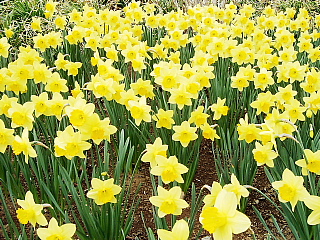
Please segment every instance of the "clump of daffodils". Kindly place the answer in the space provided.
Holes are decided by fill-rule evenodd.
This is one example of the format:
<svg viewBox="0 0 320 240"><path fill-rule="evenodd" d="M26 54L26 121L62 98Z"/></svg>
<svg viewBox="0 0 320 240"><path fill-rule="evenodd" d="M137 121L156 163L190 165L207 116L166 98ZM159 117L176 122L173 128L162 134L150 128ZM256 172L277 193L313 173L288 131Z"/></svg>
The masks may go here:
<svg viewBox="0 0 320 240"><path fill-rule="evenodd" d="M220 139L216 126L233 118L232 101L239 101L218 87L229 85L239 96L248 96L249 101L243 112L253 113L238 116L236 130L238 140L254 145L252 156L258 166L264 165L275 169L280 157L279 142L288 139L298 142L296 137L302 122L310 121L312 130L317 121L320 108L320 73L318 65L320 58L320 16L311 17L306 9L301 8L297 11L290 8L281 13L267 6L259 16L250 4L238 10L236 4L227 4L224 9L213 5L191 7L185 12L181 11L158 14L154 4L142 5L134 1L122 10L97 10L87 5L81 10L72 10L68 15L58 15L59 3L49 0L45 6L45 19L33 17L30 26L34 34L32 46L20 47L15 57L11 54L13 29L6 29L0 39L0 115L0 152L12 151L16 155L24 154L25 163L29 164L29 157L37 159L38 153L34 145L44 145L40 142L31 140L39 138L39 122L46 128L53 123L48 150L52 150L54 156L69 159L87 157L87 151L105 141L110 142L120 126L132 126L139 131L144 128L151 129L153 143L147 144L140 161L150 163L150 172L168 186L158 186L155 194L150 199L160 218L170 214L179 215L190 205L183 199L182 189L175 185L185 183L184 175L191 169L180 162L180 156L169 156L173 144L178 144L186 152L199 143L202 136L213 141ZM249 193L233 174L230 183L222 187L219 183L212 184L211 193L204 198L205 205L201 213L200 221L205 229L212 233L215 239L231 239L232 235L245 231L250 227L250 219L237 210L241 197L247 197ZM293 212L299 200L312 210L307 220L310 225L319 224L319 197L310 194L303 184L304 178L287 168L282 172L282 179L271 184L279 193L279 202L290 203ZM122 189L114 183L114 179L102 180L93 177L87 196L99 205L117 202L116 196ZM35 203L31 192L27 192L24 200L18 200L18 219L23 224L48 225L42 212L43 206ZM320 153L315 147L302 149L303 157L295 160L303 176L320 175ZM41 239L71 239L75 231L74 224L58 225L57 219L51 218L48 228L41 228L36 231ZM180 219L169 231L162 229L157 230L160 239L188 239L188 223ZM118 111L128 121L124 123L112 114ZM44 25L53 25L52 30L45 32ZM75 53L69 49L77 49Z"/></svg>

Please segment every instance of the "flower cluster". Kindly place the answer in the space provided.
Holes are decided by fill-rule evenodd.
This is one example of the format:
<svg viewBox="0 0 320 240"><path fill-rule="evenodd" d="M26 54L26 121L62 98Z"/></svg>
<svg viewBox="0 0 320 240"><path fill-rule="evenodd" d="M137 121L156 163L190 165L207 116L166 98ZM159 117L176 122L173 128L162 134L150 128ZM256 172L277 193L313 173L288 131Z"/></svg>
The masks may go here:
<svg viewBox="0 0 320 240"><path fill-rule="evenodd" d="M75 234L76 228L76 224L69 223L59 226L57 220L53 217L49 222L49 226L45 217L42 212L43 207L52 207L48 204L36 204L34 200L33 194L29 191L25 194L25 200L18 199L17 202L20 207L17 211L17 216L21 224L26 224L29 222L35 227L37 223L42 226L48 225L48 228L37 228L37 234L41 240L59 239L64 240L71 240L71 237Z"/></svg>

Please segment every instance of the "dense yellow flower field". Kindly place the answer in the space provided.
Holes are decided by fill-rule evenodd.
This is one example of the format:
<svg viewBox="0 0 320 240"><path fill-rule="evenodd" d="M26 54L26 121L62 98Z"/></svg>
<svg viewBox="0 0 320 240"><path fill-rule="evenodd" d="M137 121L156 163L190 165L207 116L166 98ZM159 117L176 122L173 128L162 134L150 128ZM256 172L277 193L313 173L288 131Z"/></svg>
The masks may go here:
<svg viewBox="0 0 320 240"><path fill-rule="evenodd" d="M1 186L0 197L6 219L0 219L4 239L103 239L114 240L128 237L135 219L142 217L135 213L140 201L137 196L139 189L133 189L132 183L143 162L149 164L153 196L147 196L153 207L154 229L145 228L146 239L177 240L200 239L201 231L217 240L232 239L234 235L247 231L252 222L245 214L250 191L256 191L270 201L284 218L295 239L319 239L320 209L319 185L320 161L320 124L319 120L320 98L320 16L311 16L307 10L288 8L284 13L268 6L259 14L252 5L238 6L230 2L223 9L213 5L189 7L185 13L181 10L164 13L154 4L134 2L120 10L96 9L86 4L82 9L73 9L69 14L59 14L59 2L46 1L43 17L34 17L26 27L32 30L32 44L17 46L11 44L16 34L13 26L3 29L0 41L0 174ZM211 140L219 182L214 182L197 192L193 180L198 166L202 164L199 154L203 139ZM262 166L274 190L278 193L279 205L258 189L252 186L258 166ZM263 215L255 208L258 217L268 232L268 239L276 239L278 235L285 237L275 219L273 223L278 232L271 231ZM13 215L6 205L11 201L16 211ZM185 208L190 208L190 215L182 218L181 214ZM191 201L187 202L184 196L191 188ZM200 222L202 229L195 229L195 222Z"/></svg>

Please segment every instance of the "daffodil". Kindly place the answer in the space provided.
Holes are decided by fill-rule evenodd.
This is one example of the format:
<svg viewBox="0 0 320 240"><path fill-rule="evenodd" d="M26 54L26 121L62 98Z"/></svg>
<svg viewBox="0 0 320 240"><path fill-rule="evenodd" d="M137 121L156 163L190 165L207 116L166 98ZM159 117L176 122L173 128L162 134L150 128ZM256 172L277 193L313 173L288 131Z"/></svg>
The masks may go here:
<svg viewBox="0 0 320 240"><path fill-rule="evenodd" d="M229 192L223 189L218 195L215 202L214 207L208 207L203 209L200 216L200 221L205 229L210 232L213 236L215 240L232 240L232 234L238 234L245 231L250 227L251 223L250 219L244 214L236 210L237 208L237 197L233 192Z"/></svg>
<svg viewBox="0 0 320 240"><path fill-rule="evenodd" d="M13 129L9 129L5 128L4 122L0 119L0 152L3 153L4 153L7 147L7 146L12 144L14 140L14 136L13 135L14 131Z"/></svg>
<svg viewBox="0 0 320 240"><path fill-rule="evenodd" d="M103 46L106 52L106 57L116 62L118 61L118 52L114 45L112 45L109 47ZM101 44L103 45L103 39ZM105 45L107 45L106 43Z"/></svg>
<svg viewBox="0 0 320 240"><path fill-rule="evenodd" d="M57 221L55 218L51 218L51 220L49 222L48 228L38 228L37 230L37 234L41 240L49 240L53 239L66 240L71 240L73 235L75 234L76 229L76 225L71 223L64 224L60 226L59 226Z"/></svg>
<svg viewBox="0 0 320 240"><path fill-rule="evenodd" d="M40 64L40 63L36 61L35 60L33 64L34 70L33 72L34 76L34 81L36 84L41 82L45 84L46 84L51 77L52 77L52 73L45 64Z"/></svg>
<svg viewBox="0 0 320 240"><path fill-rule="evenodd" d="M74 132L73 127L69 125L70 126L66 127L64 131L59 131L57 132L57 136L54 141L55 151L56 156L58 157L60 156L64 156L69 159L72 159L72 157L77 156L81 158L85 158L83 151L90 149L91 145L90 143L84 141L82 136L80 132Z"/></svg>
<svg viewBox="0 0 320 240"><path fill-rule="evenodd" d="M177 104L179 109L182 109L185 105L189 106L192 105L192 101L191 100L192 94L188 93L185 86L181 85L179 88L175 88L170 90L171 95L169 99L169 103L173 104Z"/></svg>
<svg viewBox="0 0 320 240"><path fill-rule="evenodd" d="M66 67L65 67L68 62L68 61L64 59L65 56L60 53L58 53L57 58L57 59L54 63L58 71L59 70L61 69L66 70Z"/></svg>
<svg viewBox="0 0 320 240"><path fill-rule="evenodd" d="M228 106L224 106L224 105L226 101L226 99L220 99L220 97L218 97L217 102L217 103L211 105L210 108L214 113L213 119L215 120L219 120L220 119L222 115L227 115L229 108Z"/></svg>
<svg viewBox="0 0 320 240"><path fill-rule="evenodd" d="M283 172L281 181L276 181L272 183L272 187L276 189L279 193L278 197L280 202L287 203L285 202L290 202L292 207L292 211L294 211L295 205L296 205L298 201L303 201L307 196L308 198L309 194L305 187L303 186L303 182L304 180L302 176L295 176L293 172L286 168Z"/></svg>
<svg viewBox="0 0 320 240"><path fill-rule="evenodd" d="M69 97L68 99L69 105L65 107L65 111L67 115L69 118L71 124L76 128L78 128L86 124L87 121L90 116L92 116L94 111L95 107L93 103L87 103L85 99L79 97L77 98Z"/></svg>
<svg viewBox="0 0 320 240"><path fill-rule="evenodd" d="M214 139L220 139L220 138L217 134L216 130L215 129L214 130L215 126L211 126L207 123L206 123L200 126L201 131L202 129L202 134L204 138L208 139L212 139L210 140L214 141Z"/></svg>
<svg viewBox="0 0 320 240"><path fill-rule="evenodd" d="M259 139L261 130L254 124L249 124L248 121L248 117L246 114L245 119L241 118L237 127L237 130L239 135L238 139L240 140L244 140L248 143L249 143L255 140Z"/></svg>
<svg viewBox="0 0 320 240"><path fill-rule="evenodd" d="M243 64L248 62L249 55L248 54L250 51L250 49L246 47L244 47L238 46L231 51L232 55L232 62L237 63L239 65Z"/></svg>
<svg viewBox="0 0 320 240"><path fill-rule="evenodd" d="M238 74L238 72L236 76L232 76L231 79L232 82L231 85L232 88L236 88L240 91L243 91L243 89L249 86L249 82L247 77L242 74Z"/></svg>
<svg viewBox="0 0 320 240"><path fill-rule="evenodd" d="M0 91L3 92L5 91L7 83L8 83L9 80L10 82L10 76L8 74L9 72L7 68L1 68L0 71Z"/></svg>
<svg viewBox="0 0 320 240"><path fill-rule="evenodd" d="M15 155L18 155L22 153L25 155L25 162L28 163L29 156L35 158L33 157L37 157L37 153L36 152L33 148L32 146L32 142L29 141L29 135L28 137L29 132L27 128L24 128L21 137L17 135L16 135L12 144L13 151Z"/></svg>
<svg viewBox="0 0 320 240"><path fill-rule="evenodd" d="M49 116L53 115L57 117L58 120L61 120L64 109L64 107L67 103L67 100L63 99L63 97L60 93L54 92L51 100L49 100L48 105L48 114Z"/></svg>
<svg viewBox="0 0 320 240"><path fill-rule="evenodd" d="M89 48L93 50L93 51L97 51L97 50L100 46L100 42L101 40L97 33L94 33L92 34L88 37L85 38L86 42L85 48Z"/></svg>
<svg viewBox="0 0 320 240"><path fill-rule="evenodd" d="M48 103L48 96L47 92L42 92L39 96L33 95L31 97L32 102L34 103L35 109L35 116L38 117L43 114L47 116L49 114Z"/></svg>
<svg viewBox="0 0 320 240"><path fill-rule="evenodd" d="M93 178L91 182L92 188L87 194L87 197L93 199L97 205L102 205L109 202L113 203L117 203L117 198L116 200L115 195L119 194L121 191L121 187L117 185L114 184L114 180L115 179L111 178L107 180L102 180L95 178Z"/></svg>
<svg viewBox="0 0 320 240"><path fill-rule="evenodd" d="M255 160L257 161L257 165L260 166L264 164L265 164L269 167L274 167L274 164L273 159L275 159L278 155L273 149L272 151L273 145L271 142L269 142L264 145L259 144L261 143L256 142L255 145L255 149L252 150L253 155Z"/></svg>
<svg viewBox="0 0 320 240"><path fill-rule="evenodd" d="M292 100L290 104L284 104L285 110L286 111L287 111L289 116L289 120L293 123L296 123L297 120L304 121L305 119L305 117L303 113L305 112L307 108L306 107L302 107L300 102L298 100L294 99L295 100Z"/></svg>
<svg viewBox="0 0 320 240"><path fill-rule="evenodd" d="M29 222L34 226L34 228L37 223L42 226L44 226L48 224L46 219L42 212L41 212L43 209L43 205L39 204L36 204L34 201L33 194L29 191L28 191L25 196L25 200L18 199L17 202L20 207L16 212L17 212L17 217L22 224L26 224Z"/></svg>
<svg viewBox="0 0 320 240"><path fill-rule="evenodd" d="M12 120L11 124L12 128L16 128L21 126L30 130L32 130L33 126L33 122L34 120L33 116L34 108L35 107L33 102L27 102L22 105L17 103L13 102L10 109L8 110L8 114L9 116Z"/></svg>
<svg viewBox="0 0 320 240"><path fill-rule="evenodd" d="M14 32L12 28L5 28L4 33L5 31L5 35L8 39L11 38L14 34Z"/></svg>
<svg viewBox="0 0 320 240"><path fill-rule="evenodd" d="M308 176L308 171L315 173L318 175L320 175L320 150L313 152L309 149L305 149L304 152L306 159L301 159L295 162L298 166L302 167L302 174L306 176L307 174Z"/></svg>
<svg viewBox="0 0 320 240"><path fill-rule="evenodd" d="M241 197L247 197L249 196L249 192L244 186L240 185L240 184L236 176L232 172L231 179L231 183L224 186L223 189L227 190L227 191L235 193L235 196L236 194L238 204L240 204L240 201Z"/></svg>
<svg viewBox="0 0 320 240"><path fill-rule="evenodd" d="M204 108L203 106L199 106L198 108L191 113L191 116L188 121L191 125L191 123L195 123L196 126L199 127L204 124L207 123L207 119L209 116L208 114L204 113L203 114Z"/></svg>
<svg viewBox="0 0 320 240"><path fill-rule="evenodd" d="M47 34L46 35L46 39L49 47L56 48L57 48L57 47L62 45L63 40L61 32L58 32L52 31Z"/></svg>
<svg viewBox="0 0 320 240"><path fill-rule="evenodd" d="M210 194L206 195L203 200L203 201L205 204L203 208L204 209L208 207L212 207L214 206L218 195L222 190L222 185L221 187L220 183L214 181L211 187L207 185L203 186L206 188L210 190Z"/></svg>
<svg viewBox="0 0 320 240"><path fill-rule="evenodd" d="M315 225L320 224L320 198L319 196L315 196L311 195L304 199L304 203L309 209L313 210L309 216L308 215L307 223L310 225Z"/></svg>
<svg viewBox="0 0 320 240"><path fill-rule="evenodd" d="M133 46L130 44L129 43L126 49L121 51L121 53L125 58L125 62L129 62L134 60L140 57L139 51L139 47L138 45L134 46Z"/></svg>
<svg viewBox="0 0 320 240"><path fill-rule="evenodd" d="M84 94L78 82L75 82L75 86L73 90L71 90L72 96L72 97L77 98L77 97L84 98Z"/></svg>
<svg viewBox="0 0 320 240"><path fill-rule="evenodd" d="M272 71L268 71L266 68L262 68L259 73L256 73L254 80L254 84L256 89L260 89L265 90L266 87L270 85L274 84L274 79L272 77Z"/></svg>
<svg viewBox="0 0 320 240"><path fill-rule="evenodd" d="M153 196L149 198L150 202L155 206L158 207L158 216L161 218L168 214L179 215L182 213L182 209L187 207L189 206L187 202L185 200L181 199L182 192L181 188L177 186L172 188L169 190L167 190L160 186L159 185L157 189L158 193L158 196Z"/></svg>
<svg viewBox="0 0 320 240"><path fill-rule="evenodd" d="M104 97L109 101L113 99L113 96L116 92L115 88L116 86L116 82L110 78L105 79L97 74L98 75L92 76L91 75L91 80L87 85L86 89L91 90L96 98L99 98Z"/></svg>
<svg viewBox="0 0 320 240"><path fill-rule="evenodd" d="M38 48L41 52L43 52L48 48L50 47L47 40L47 36L45 35L38 34L37 36L33 37L34 47L34 48Z"/></svg>
<svg viewBox="0 0 320 240"><path fill-rule="evenodd" d="M157 165L157 163L156 159L158 155L165 157L167 156L168 145L162 145L162 141L160 137L158 137L153 144L148 144L147 143L145 152L141 159L141 161L146 162L150 162L150 164L151 168L152 168Z"/></svg>
<svg viewBox="0 0 320 240"><path fill-rule="evenodd" d="M82 13L77 11L78 10L74 9L69 13L70 18L70 22L73 22L77 24L82 20Z"/></svg>
<svg viewBox="0 0 320 240"><path fill-rule="evenodd" d="M42 30L41 26L41 22L40 18L32 17L31 27L33 30L41 32Z"/></svg>
<svg viewBox="0 0 320 240"><path fill-rule="evenodd" d="M162 109L159 109L157 114L156 114L153 116L152 117L153 120L157 121L156 127L159 128L164 127L168 129L170 129L172 128L172 124L176 123L175 122L173 118L173 110L168 110L166 111Z"/></svg>
<svg viewBox="0 0 320 240"><path fill-rule="evenodd" d="M158 229L157 231L158 237L159 235L160 240L188 240L189 234L189 228L188 224L185 220L181 219L176 222L172 229L172 231L164 230L166 229Z"/></svg>
<svg viewBox="0 0 320 240"><path fill-rule="evenodd" d="M182 122L181 126L173 126L173 130L176 132L172 135L172 139L175 141L180 141L183 147L187 147L189 145L190 141L192 141L198 138L198 135L196 134L197 128L195 127L191 127L189 123L187 121L183 121L185 122Z"/></svg>
<svg viewBox="0 0 320 240"><path fill-rule="evenodd" d="M285 103L290 104L291 102L297 94L297 91L293 91L291 83L284 88L280 87L278 89L278 93L275 94L276 100L283 104Z"/></svg>
<svg viewBox="0 0 320 240"><path fill-rule="evenodd" d="M9 115L8 111L11 107L13 103L17 103L18 102L18 98L14 97L9 98L6 94L4 94L1 99L0 102L0 114L3 114L7 116L8 118L9 116Z"/></svg>
<svg viewBox="0 0 320 240"><path fill-rule="evenodd" d="M199 92L200 92L202 88L200 83L198 82L201 81L206 81L202 79L207 77L201 74L197 74L199 73L196 74L189 78L186 78L181 85L182 86L184 87L187 92L187 93L191 94L191 98L194 99L198 99Z"/></svg>
<svg viewBox="0 0 320 240"><path fill-rule="evenodd" d="M51 0L50 0L46 3L45 7L46 11L50 12L54 12L56 8L56 5L58 5L58 2L54 2Z"/></svg>
<svg viewBox="0 0 320 240"><path fill-rule="evenodd" d="M250 105L252 108L256 108L257 110L256 114L258 115L262 112L267 114L270 112L270 108L273 106L275 106L275 99L274 95L270 94L272 93L268 91L264 93L259 93L257 99L250 104Z"/></svg>
<svg viewBox="0 0 320 240"><path fill-rule="evenodd" d="M139 101L139 97L135 95L134 91L132 90L134 89L130 89L127 91L120 92L120 98L118 100L119 103L126 106L126 107L130 107L129 106L128 102L132 100L137 102Z"/></svg>
<svg viewBox="0 0 320 240"><path fill-rule="evenodd" d="M19 47L20 54L19 52L18 57L19 61L16 63L22 63L22 65L34 65L35 63L39 63L39 64L44 60L42 59L44 58L40 57L39 52L34 49L33 50L30 46L24 47L20 46L22 47ZM35 70L35 67L34 68Z"/></svg>
<svg viewBox="0 0 320 240"><path fill-rule="evenodd" d="M143 96L137 101L132 100L128 102L128 108L131 114L131 115L135 120L136 125L138 125L139 126L142 121L142 120L146 122L151 122L151 116L150 114L151 106L147 105L146 100L147 99Z"/></svg>
<svg viewBox="0 0 320 240"><path fill-rule="evenodd" d="M58 72L54 72L48 80L46 86L45 85L45 90L51 92L55 93L66 92L68 91L67 82L68 81L62 78L61 78Z"/></svg>
<svg viewBox="0 0 320 240"><path fill-rule="evenodd" d="M5 57L3 58L7 58L9 54L10 43L9 45L8 40L6 37L2 37L1 39L0 37L0 56Z"/></svg>
<svg viewBox="0 0 320 240"><path fill-rule="evenodd" d="M141 96L145 96L147 98L151 98L151 99L155 96L153 92L153 87L150 80L145 80L145 81L140 78L135 83L131 83L130 86L134 91L135 93L140 95Z"/></svg>
<svg viewBox="0 0 320 240"><path fill-rule="evenodd" d="M33 73L34 69L33 66L29 65L26 65L25 61L19 60L18 60L14 62L16 64L10 63L12 64L9 64L8 68L12 74L12 78L16 80L14 81L18 81L24 84L26 84L28 79L32 79L33 77Z"/></svg>
<svg viewBox="0 0 320 240"><path fill-rule="evenodd" d="M66 16L60 16L56 18L54 22L57 28L61 30L64 30L67 23L66 18Z"/></svg>
<svg viewBox="0 0 320 240"><path fill-rule="evenodd" d="M100 119L98 114L95 113L89 117L88 118L86 122L87 123L80 127L79 128L83 138L83 140L92 139L95 144L100 144L102 140L106 140L110 142L110 135L114 134L117 130L115 126L111 125L110 124L110 119L108 118L101 120Z"/></svg>
<svg viewBox="0 0 320 240"><path fill-rule="evenodd" d="M68 75L70 75L74 76L78 75L78 71L79 69L82 65L82 63L80 62L68 62L65 66L65 67L68 71Z"/></svg>
<svg viewBox="0 0 320 240"><path fill-rule="evenodd" d="M161 176L162 180L165 184L167 184L171 182L176 181L179 183L183 183L184 181L181 175L187 172L188 168L182 164L179 163L177 158L175 157L177 156L171 156L167 158L163 156L159 155L156 158L157 166L155 166L151 169L150 173L157 176Z"/></svg>

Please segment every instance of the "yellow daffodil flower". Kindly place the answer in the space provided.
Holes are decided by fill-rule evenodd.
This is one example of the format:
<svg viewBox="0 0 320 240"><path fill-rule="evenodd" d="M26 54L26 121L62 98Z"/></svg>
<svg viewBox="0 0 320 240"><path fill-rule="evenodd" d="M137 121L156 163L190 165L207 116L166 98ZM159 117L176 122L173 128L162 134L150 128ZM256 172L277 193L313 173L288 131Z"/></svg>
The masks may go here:
<svg viewBox="0 0 320 240"><path fill-rule="evenodd" d="M8 58L10 45L8 42L7 38L6 37L2 37L1 39L0 37L0 56L5 57L3 58Z"/></svg>
<svg viewBox="0 0 320 240"><path fill-rule="evenodd" d="M269 142L264 145L259 144L261 143L256 142L255 145L255 149L252 150L253 155L255 160L257 161L257 165L260 166L264 164L265 164L269 167L274 167L274 164L273 159L275 159L278 155L273 149L272 151L273 145L271 142Z"/></svg>
<svg viewBox="0 0 320 240"><path fill-rule="evenodd" d="M207 119L209 116L208 114L204 113L203 114L204 108L203 106L199 106L198 108L194 110L191 114L191 116L188 121L191 125L191 123L195 123L196 126L199 127L207 123Z"/></svg>
<svg viewBox="0 0 320 240"><path fill-rule="evenodd" d="M296 205L298 201L304 201L304 199L310 195L303 185L304 180L302 176L295 176L293 172L286 168L283 172L281 181L276 181L272 183L272 187L276 189L279 193L278 197L280 202L290 202L292 207L292 211L294 211L295 205Z"/></svg>
<svg viewBox="0 0 320 240"><path fill-rule="evenodd" d="M227 115L229 108L228 106L224 106L226 99L220 99L218 96L217 103L211 105L210 108L214 113L213 119L215 120L219 120L220 119L223 114L223 116Z"/></svg>
<svg viewBox="0 0 320 240"><path fill-rule="evenodd" d="M48 228L39 228L37 229L37 233L38 237L42 240L49 240L53 239L66 240L72 240L72 237L75 233L76 229L76 225L71 223L64 224L60 226L59 226L57 221L55 218L51 218L51 220L49 222Z"/></svg>
<svg viewBox="0 0 320 240"><path fill-rule="evenodd" d="M153 116L152 117L153 120L157 121L156 127L159 128L164 127L168 129L171 129L173 124L176 122L173 119L173 110L168 110L166 111L162 109L159 109L157 114L156 114Z"/></svg>
<svg viewBox="0 0 320 240"><path fill-rule="evenodd" d="M168 145L162 145L162 141L160 137L158 137L153 144L148 144L147 143L145 152L141 159L141 161L146 162L150 162L151 169L157 165L157 163L156 159L158 155L165 157L167 156Z"/></svg>
<svg viewBox="0 0 320 240"><path fill-rule="evenodd" d="M215 202L214 207L208 207L203 209L200 216L200 221L205 229L211 233L212 233L215 240L232 240L232 234L238 234L245 231L250 227L251 223L250 219L244 214L236 210L237 208L237 197L233 192L229 192L225 190L221 190L217 197Z"/></svg>
<svg viewBox="0 0 320 240"><path fill-rule="evenodd" d="M172 229L172 231L170 231L163 229L158 229L157 231L158 237L159 235L160 240L188 240L189 234L189 228L188 224L185 220L181 219L176 222Z"/></svg>
<svg viewBox="0 0 320 240"><path fill-rule="evenodd" d="M95 178L93 178L91 182L92 188L94 188L87 193L87 197L93 199L97 205L102 205L109 202L114 203L118 202L117 201L116 197L114 196L120 193L122 189L120 186L114 184L114 180L115 179L111 178L107 180L102 180Z"/></svg>
<svg viewBox="0 0 320 240"><path fill-rule="evenodd" d="M29 132L27 128L25 128L22 133L21 137L17 135L16 135L12 144L13 151L15 155L18 155L22 153L25 155L25 161L28 165L28 161L29 157L37 157L37 154L35 150L33 149L32 144L29 140L29 135L28 137Z"/></svg>
<svg viewBox="0 0 320 240"><path fill-rule="evenodd" d="M206 195L203 200L203 202L206 204L203 206L203 210L204 209L208 207L212 207L214 206L218 195L222 190L222 185L221 187L220 183L214 181L211 187L207 185L203 186L206 188L210 190L210 194Z"/></svg>
<svg viewBox="0 0 320 240"><path fill-rule="evenodd" d="M150 113L151 109L151 106L147 105L146 100L147 99L143 96L137 101L132 100L128 102L128 108L131 114L131 115L135 120L136 125L138 125L139 126L142 121L149 122L151 122L151 117Z"/></svg>
<svg viewBox="0 0 320 240"><path fill-rule="evenodd" d="M315 173L318 175L320 175L320 150L313 152L309 149L305 149L304 152L305 155L307 159L301 159L295 162L298 166L302 167L302 174L306 176L307 174L308 176L308 171Z"/></svg>
<svg viewBox="0 0 320 240"><path fill-rule="evenodd" d="M181 126L173 126L173 130L176 132L172 135L172 139L175 141L180 141L183 147L187 147L189 145L190 141L192 141L198 138L198 135L196 134L197 128L195 127L191 127L189 123L187 121L183 121L185 122L182 122Z"/></svg>
<svg viewBox="0 0 320 240"><path fill-rule="evenodd" d="M224 186L223 189L227 190L227 191L235 193L235 196L236 194L238 204L240 204L240 201L241 197L247 197L249 196L249 192L244 186L240 185L240 184L236 176L232 172L231 179L231 183Z"/></svg>
<svg viewBox="0 0 320 240"><path fill-rule="evenodd" d="M211 126L207 123L206 123L200 126L201 131L202 129L202 134L204 138L208 139L212 139L210 140L214 141L214 139L220 139L220 138L217 134L216 130L214 128L218 125Z"/></svg>
<svg viewBox="0 0 320 240"><path fill-rule="evenodd" d="M309 209L313 210L309 216L308 215L307 223L310 225L315 225L320 224L320 198L319 196L315 196L311 195L304 199L304 203Z"/></svg>
<svg viewBox="0 0 320 240"><path fill-rule="evenodd" d="M90 149L91 145L90 143L84 141L80 132L74 132L73 127L69 125L70 126L66 127L64 131L59 131L57 132L57 136L54 141L55 151L55 153L57 157L62 156L64 156L69 159L72 159L72 157L77 156L81 158L85 158L83 151Z"/></svg>
<svg viewBox="0 0 320 240"><path fill-rule="evenodd" d="M42 213L43 205L40 204L36 204L34 201L33 194L29 191L28 191L25 196L25 200L22 200L18 199L17 202L21 207L16 211L17 213L17 217L22 224L27 224L29 221L34 227L38 223L39 225L44 226L48 224L46 219L44 215Z"/></svg>
<svg viewBox="0 0 320 240"><path fill-rule="evenodd" d="M106 140L110 142L110 135L114 134L117 130L116 126L110 125L110 119L108 118L101 120L100 119L98 114L94 113L87 119L86 124L82 125L79 129L82 135L84 141L85 140L92 139L94 143L98 145L100 144L102 140Z"/></svg>
<svg viewBox="0 0 320 240"><path fill-rule="evenodd" d="M171 156L168 158L165 157L157 154L156 158L157 166L155 166L151 169L150 173L156 176L161 176L162 181L166 184L167 184L171 182L176 181L179 183L183 183L184 181L181 175L187 172L188 172L188 168L182 164L179 163L177 158L175 157L177 156Z"/></svg>
<svg viewBox="0 0 320 240"><path fill-rule="evenodd" d="M9 129L5 128L4 122L0 119L0 152L3 153L4 153L7 147L7 146L12 144L14 140L14 136L13 135L14 131L13 129Z"/></svg>
<svg viewBox="0 0 320 240"><path fill-rule="evenodd" d="M182 192L181 188L177 186L172 188L169 190L167 190L160 186L159 185L157 189L158 193L158 196L153 196L149 198L150 202L155 206L158 207L158 216L161 218L168 214L179 215L182 213L182 209L187 207L189 206L185 200L181 199Z"/></svg>
<svg viewBox="0 0 320 240"><path fill-rule="evenodd" d="M260 138L260 135L261 129L260 129L254 124L249 124L248 121L248 117L246 114L245 119L241 118L237 127L237 129L239 136L238 140L244 140L248 143L249 143Z"/></svg>
<svg viewBox="0 0 320 240"><path fill-rule="evenodd" d="M16 128L21 126L30 130L32 130L33 126L33 120L34 122L33 114L35 107L34 103L32 102L27 102L22 105L17 103L13 102L10 109L8 111L8 116L12 119L11 126L12 128Z"/></svg>

